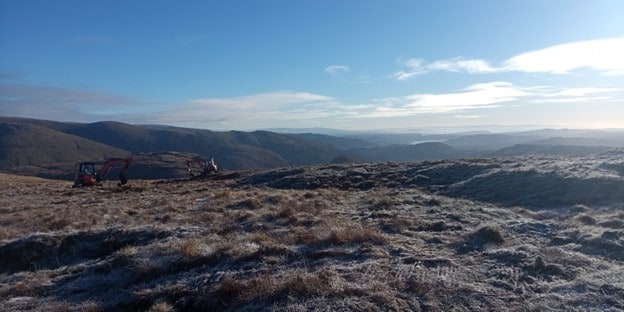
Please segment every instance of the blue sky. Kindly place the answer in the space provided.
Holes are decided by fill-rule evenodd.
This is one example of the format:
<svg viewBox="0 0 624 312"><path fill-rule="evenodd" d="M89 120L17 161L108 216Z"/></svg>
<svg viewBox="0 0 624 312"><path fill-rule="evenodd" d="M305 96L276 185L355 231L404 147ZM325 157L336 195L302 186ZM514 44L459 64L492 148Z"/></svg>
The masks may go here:
<svg viewBox="0 0 624 312"><path fill-rule="evenodd" d="M0 0L0 115L84 122L111 120L141 124L163 124L221 130L249 130L267 128L319 127L347 129L374 129L492 126L581 127L624 127L624 1L590 1L560 0L538 1L383 1L276 0L254 1L66 1Z"/></svg>

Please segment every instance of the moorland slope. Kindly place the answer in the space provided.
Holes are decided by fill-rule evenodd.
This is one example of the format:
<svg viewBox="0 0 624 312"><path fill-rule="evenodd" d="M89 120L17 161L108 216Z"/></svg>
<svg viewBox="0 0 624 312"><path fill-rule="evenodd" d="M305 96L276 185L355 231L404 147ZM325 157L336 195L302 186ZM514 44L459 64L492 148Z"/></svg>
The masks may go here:
<svg viewBox="0 0 624 312"><path fill-rule="evenodd" d="M621 311L624 307L624 151L616 150L590 157L531 156L518 158L455 160L403 163L350 164L279 168L273 170L227 171L199 180L178 179L154 181L131 180L124 188L108 181L97 187L72 189L70 182L0 174L0 311L228 311L251 310L286 311L319 310L361 311L366 310L407 311Z"/></svg>

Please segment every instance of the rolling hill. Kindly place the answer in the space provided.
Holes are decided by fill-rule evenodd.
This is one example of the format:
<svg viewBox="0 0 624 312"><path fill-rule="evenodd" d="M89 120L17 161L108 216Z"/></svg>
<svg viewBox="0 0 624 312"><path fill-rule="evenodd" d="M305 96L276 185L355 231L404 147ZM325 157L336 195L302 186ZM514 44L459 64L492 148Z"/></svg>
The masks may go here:
<svg viewBox="0 0 624 312"><path fill-rule="evenodd" d="M96 159L104 157L117 157L128 155L129 152L119 148L114 147L73 135L61 132L35 124L6 122L0 124L0 168L8 168L24 166L30 166L50 163L67 162L74 162L83 159Z"/></svg>
<svg viewBox="0 0 624 312"><path fill-rule="evenodd" d="M47 164L56 162L77 161L81 159L97 159L132 153L149 153L173 151L191 153L216 158L222 168L232 169L269 168L296 165L303 165L328 162L345 154L333 145L328 143L312 140L289 134L280 134L263 131L249 132L231 131L227 132L171 127L144 127L109 121L84 124L80 123L67 123L11 117L1 117L0 121L3 131L1 169L9 169L22 166Z"/></svg>
<svg viewBox="0 0 624 312"><path fill-rule="evenodd" d="M98 160L132 154L140 158L142 162L135 162L134 178L174 178L185 166L185 160L197 156L214 157L221 169L230 170L272 168L321 164L390 161L398 162L465 158L470 157L500 157L534 155L588 155L624 145L624 132L620 130L590 130L548 129L533 131L509 133L476 133L472 132L434 135L415 133L394 134L390 133L345 132L343 137L313 133L279 133L267 131L216 131L159 125L134 125L111 121L88 123L74 123L11 117L0 117L0 171L66 179L71 175L67 172L79 160ZM387 144L390 142L405 142L402 144ZM163 162L162 157L169 159Z"/></svg>

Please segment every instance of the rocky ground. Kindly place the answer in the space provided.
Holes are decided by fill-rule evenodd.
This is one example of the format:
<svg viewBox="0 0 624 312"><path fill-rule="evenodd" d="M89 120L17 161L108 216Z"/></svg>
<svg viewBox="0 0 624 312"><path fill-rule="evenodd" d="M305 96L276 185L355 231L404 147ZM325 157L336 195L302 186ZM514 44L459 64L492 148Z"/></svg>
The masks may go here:
<svg viewBox="0 0 624 312"><path fill-rule="evenodd" d="M278 170L223 172L201 180L133 180L120 189L112 180L96 187L74 189L71 182L0 174L0 311L216 311L261 310L418 311L503 311L624 311L624 152L618 150L589 157L534 157L402 163L354 164L283 168Z"/></svg>

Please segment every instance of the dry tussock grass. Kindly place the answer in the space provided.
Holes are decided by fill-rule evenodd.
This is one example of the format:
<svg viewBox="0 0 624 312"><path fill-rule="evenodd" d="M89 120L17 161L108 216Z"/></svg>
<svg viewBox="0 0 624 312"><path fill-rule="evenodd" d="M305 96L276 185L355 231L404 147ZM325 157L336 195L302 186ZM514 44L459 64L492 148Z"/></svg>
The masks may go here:
<svg viewBox="0 0 624 312"><path fill-rule="evenodd" d="M332 245L354 244L361 243L368 243L383 244L385 240L382 234L376 229L368 227L353 227L343 227L331 228L327 237L322 239L319 243L324 243Z"/></svg>
<svg viewBox="0 0 624 312"><path fill-rule="evenodd" d="M169 303L165 302L160 302L156 303L149 308L148 312L174 312L176 311L174 307L174 306Z"/></svg>
<svg viewBox="0 0 624 312"><path fill-rule="evenodd" d="M622 210L576 205L568 209L543 211L519 207L511 208L447 196L412 186L403 188L369 187L355 188L281 189L243 184L237 179L205 180L165 183L132 180L130 186L119 188L112 182L91 188L72 189L70 182L0 176L0 256L11 255L12 259L28 259L33 264L0 266L0 298L2 311L43 309L84 311L134 310L153 311L215 310L224 311L251 310L295 311L306 310L406 311L566 309L609 310L624 309L624 286L622 282L624 242ZM49 242L31 259L19 246L32 246L38 240ZM410 174L429 174L424 166ZM395 172L400 166L386 165ZM437 173L453 168L439 167ZM358 185L369 181L364 176Z"/></svg>

